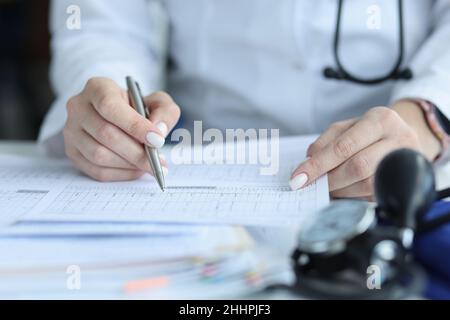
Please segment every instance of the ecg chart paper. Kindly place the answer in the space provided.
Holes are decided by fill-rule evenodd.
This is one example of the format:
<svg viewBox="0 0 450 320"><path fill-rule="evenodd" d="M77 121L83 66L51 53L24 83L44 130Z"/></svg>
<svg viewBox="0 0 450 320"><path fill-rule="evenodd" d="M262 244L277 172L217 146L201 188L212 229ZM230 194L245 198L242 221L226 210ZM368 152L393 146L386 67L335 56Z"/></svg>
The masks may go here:
<svg viewBox="0 0 450 320"><path fill-rule="evenodd" d="M306 218L328 204L329 200L327 178L323 177L304 189L297 191L291 191L288 185L289 178L292 171L305 156L305 151L312 138L299 137L279 140L279 171L274 175L261 175L261 164L174 164L169 162L170 170L166 180L167 187L165 192L160 191L152 176L146 176L136 181L109 183L99 183L81 175L72 175L69 183L62 188L56 196L45 199L39 208L22 219L28 221L115 221L175 222L190 223L227 224L270 226L298 225ZM170 150L166 150L166 156L170 160Z"/></svg>
<svg viewBox="0 0 450 320"><path fill-rule="evenodd" d="M2 156L0 159L0 226L8 225L16 221L24 215L39 209L39 205L46 203L41 200L52 198L58 194L68 182L67 178L70 178L71 167L66 163L55 161L44 161L12 156Z"/></svg>

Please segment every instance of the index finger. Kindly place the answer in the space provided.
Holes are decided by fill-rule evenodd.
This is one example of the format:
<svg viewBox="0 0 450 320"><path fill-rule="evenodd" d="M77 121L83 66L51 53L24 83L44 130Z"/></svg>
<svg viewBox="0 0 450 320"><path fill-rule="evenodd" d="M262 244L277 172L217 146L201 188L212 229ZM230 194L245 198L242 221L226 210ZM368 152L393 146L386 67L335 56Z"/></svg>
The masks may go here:
<svg viewBox="0 0 450 320"><path fill-rule="evenodd" d="M383 137L383 129L369 118L364 117L357 122L340 136L335 140L330 143L321 150L314 154L308 159L297 167L294 171L291 177L290 184L293 190L299 189L306 185L311 183L321 176L340 165L359 151L369 146Z"/></svg>
<svg viewBox="0 0 450 320"><path fill-rule="evenodd" d="M128 101L124 99L123 90L117 86L117 88L112 87L106 88L99 88L98 90L94 90L91 101L95 109L104 119L118 127L138 141L153 147L159 148L163 146L166 141L157 126L143 116L140 115L135 109L131 107Z"/></svg>
<svg viewBox="0 0 450 320"><path fill-rule="evenodd" d="M310 157L325 147L344 132L348 130L358 119L354 118L348 120L336 122L329 127L311 144L309 146L307 150L307 156Z"/></svg>

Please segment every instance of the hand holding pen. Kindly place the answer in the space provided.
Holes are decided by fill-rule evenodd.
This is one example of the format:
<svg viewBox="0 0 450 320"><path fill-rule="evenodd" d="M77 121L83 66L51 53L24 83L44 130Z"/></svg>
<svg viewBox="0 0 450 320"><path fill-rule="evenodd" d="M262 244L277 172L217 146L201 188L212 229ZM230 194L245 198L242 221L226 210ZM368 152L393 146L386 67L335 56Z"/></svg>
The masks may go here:
<svg viewBox="0 0 450 320"><path fill-rule="evenodd" d="M80 93L70 98L67 104L67 120L63 131L66 154L72 161L77 168L89 176L100 181L112 181L133 180L148 172L153 174L147 155L142 145L159 148L164 145L166 135L176 124L180 115L180 109L167 93L157 92L143 98L145 105L150 111L149 119L140 115L132 106L127 92L111 79L105 78L91 78ZM167 170L165 160L161 159L162 170Z"/></svg>
<svg viewBox="0 0 450 320"><path fill-rule="evenodd" d="M140 115L148 119L150 118L150 114L148 109L145 104L140 88L137 82L132 78L129 75L126 80L128 91L130 98L131 104ZM144 149L147 157L149 161L150 166L158 184L161 190L164 191L165 187L164 173L162 168L160 159L158 151L155 146L149 146L144 143Z"/></svg>

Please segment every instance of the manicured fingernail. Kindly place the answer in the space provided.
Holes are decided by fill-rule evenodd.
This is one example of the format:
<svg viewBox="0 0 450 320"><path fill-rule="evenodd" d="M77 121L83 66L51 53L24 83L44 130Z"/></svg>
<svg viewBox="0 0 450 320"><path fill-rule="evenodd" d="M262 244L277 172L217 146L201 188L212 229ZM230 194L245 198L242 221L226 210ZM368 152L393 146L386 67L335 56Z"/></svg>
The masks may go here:
<svg viewBox="0 0 450 320"><path fill-rule="evenodd" d="M162 133L163 137L167 137L166 136L168 132L168 128L167 125L163 122L159 122L156 126L160 131Z"/></svg>
<svg viewBox="0 0 450 320"><path fill-rule="evenodd" d="M160 148L164 145L165 141L165 139L158 134L154 132L149 132L146 137L148 143L152 146L156 148Z"/></svg>
<svg viewBox="0 0 450 320"><path fill-rule="evenodd" d="M164 154L160 153L159 152L159 156L160 160L166 160L166 156Z"/></svg>
<svg viewBox="0 0 450 320"><path fill-rule="evenodd" d="M167 167L162 166L162 171L165 177L166 176L167 176L169 171Z"/></svg>
<svg viewBox="0 0 450 320"><path fill-rule="evenodd" d="M301 173L293 178L289 181L289 184L292 190L297 190L303 187L306 183L308 179L308 177L305 173Z"/></svg>

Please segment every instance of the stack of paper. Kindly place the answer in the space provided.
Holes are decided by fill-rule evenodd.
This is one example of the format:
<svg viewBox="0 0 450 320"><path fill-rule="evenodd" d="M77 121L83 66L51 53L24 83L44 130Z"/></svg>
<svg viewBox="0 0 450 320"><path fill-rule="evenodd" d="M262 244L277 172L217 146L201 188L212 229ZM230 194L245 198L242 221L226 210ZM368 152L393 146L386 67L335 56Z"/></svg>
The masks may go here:
<svg viewBox="0 0 450 320"><path fill-rule="evenodd" d="M304 155L310 139L283 139L280 144L279 171L272 175L261 174L261 164L182 164L170 163L170 174L167 178L167 189L163 194L151 177L147 176L137 181L114 183L98 183L82 175L65 162L35 160L2 156L0 162L0 297L7 298L137 298L208 298L241 295L261 288L270 282L286 280L289 276L287 265L288 257L273 258L272 254L255 246L244 228L235 225L258 226L299 226L308 215L313 214L328 203L328 194L326 176L301 191L291 192L288 186L290 172Z"/></svg>
<svg viewBox="0 0 450 320"><path fill-rule="evenodd" d="M255 252L251 241L243 229L224 227L203 227L194 232L180 235L162 236L151 235L134 237L40 237L3 238L0 242L0 298L175 298L214 297L214 291L230 296L255 291L276 279L280 281L289 276L286 270L285 261L271 262ZM224 285L231 290L224 292Z"/></svg>

